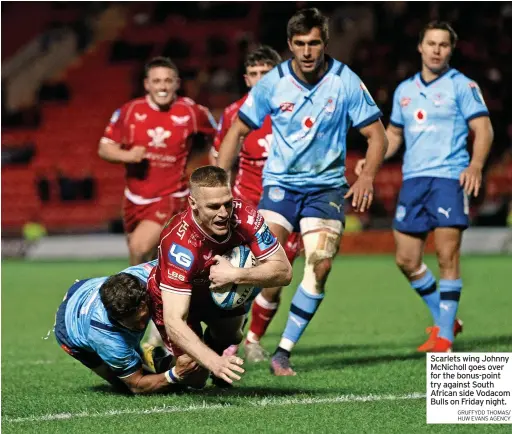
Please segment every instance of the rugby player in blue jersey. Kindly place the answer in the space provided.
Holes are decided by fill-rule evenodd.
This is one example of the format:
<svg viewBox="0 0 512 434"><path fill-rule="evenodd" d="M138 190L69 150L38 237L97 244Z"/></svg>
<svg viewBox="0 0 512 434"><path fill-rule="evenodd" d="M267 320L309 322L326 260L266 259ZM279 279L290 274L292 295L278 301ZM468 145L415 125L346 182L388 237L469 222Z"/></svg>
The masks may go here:
<svg viewBox="0 0 512 434"><path fill-rule="evenodd" d="M114 276L87 279L75 282L69 289L57 312L54 332L58 343L64 351L120 390L137 394L145 394L170 390L174 383L202 387L206 381L209 372L201 368L186 354L179 357L174 367L170 367L172 357L162 358L163 362L168 361L163 373L154 374L143 370L143 360L139 348L150 317L150 312L146 286L149 275L157 260L131 267Z"/></svg>
<svg viewBox="0 0 512 434"><path fill-rule="evenodd" d="M268 73L252 88L235 121L222 142L218 158L218 165L229 171L238 154L242 140L251 130L260 128L267 115L271 117L273 134L268 159L263 172L263 191L259 209L273 232L283 245L291 232L300 231L304 242L306 261L303 279L294 295L287 324L278 347L271 360L271 373L281 376L296 375L289 362L291 352L324 298L326 281L332 265L332 261L338 250L344 223L344 199L349 197L356 212L365 212L371 204L373 197L373 180L386 152L387 142L384 128L380 120L381 113L362 81L347 65L325 54L329 37L328 20L317 8L299 10L287 23L288 44L294 58L280 64ZM346 134L351 125L356 128L368 139L365 170L350 189L345 176ZM278 300L280 294L264 288L262 295L270 303Z"/></svg>
<svg viewBox="0 0 512 434"><path fill-rule="evenodd" d="M394 92L393 107L387 133L389 144L385 159L393 156L404 141L406 146L403 164L403 183L399 196L393 225L396 244L396 263L413 288L421 296L431 312L434 326L426 328L430 338L418 348L419 351L450 352L455 335L462 331L462 322L456 317L462 286L460 267L460 250L462 234L469 224L469 195L478 196L482 181L482 170L490 150L493 138L493 131L488 111L478 85L459 71L448 65L457 41L457 35L448 23L435 21L428 24L420 34L418 49L422 60L421 71L401 83ZM423 262L423 252L426 236L433 230L440 277L438 286L432 273ZM467 149L467 140L470 130L475 134L471 159ZM364 173L366 160L360 160L356 166L356 174Z"/></svg>

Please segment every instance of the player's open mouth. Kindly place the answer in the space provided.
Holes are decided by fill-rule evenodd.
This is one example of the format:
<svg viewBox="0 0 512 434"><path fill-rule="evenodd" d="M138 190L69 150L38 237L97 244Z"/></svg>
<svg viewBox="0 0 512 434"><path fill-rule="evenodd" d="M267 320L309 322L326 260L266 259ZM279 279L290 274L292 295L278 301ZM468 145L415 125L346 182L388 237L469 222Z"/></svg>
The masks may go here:
<svg viewBox="0 0 512 434"><path fill-rule="evenodd" d="M314 61L312 60L303 60L302 63L304 66L309 67L313 66L314 65Z"/></svg>
<svg viewBox="0 0 512 434"><path fill-rule="evenodd" d="M226 220L214 222L214 226L218 227L219 228L223 228L223 229L227 227L228 220L226 218Z"/></svg>
<svg viewBox="0 0 512 434"><path fill-rule="evenodd" d="M168 93L169 92L163 91L159 91L161 92L157 92L157 96L160 97L167 97Z"/></svg>

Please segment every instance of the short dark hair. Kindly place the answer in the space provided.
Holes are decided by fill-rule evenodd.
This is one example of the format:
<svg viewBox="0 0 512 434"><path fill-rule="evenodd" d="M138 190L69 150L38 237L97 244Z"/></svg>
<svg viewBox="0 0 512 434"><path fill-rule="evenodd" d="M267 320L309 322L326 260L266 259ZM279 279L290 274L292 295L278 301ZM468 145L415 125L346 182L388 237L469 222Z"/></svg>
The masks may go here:
<svg viewBox="0 0 512 434"><path fill-rule="evenodd" d="M175 71L177 75L179 75L179 71L176 65L172 62L170 58L161 56L159 56L152 59L147 63L146 63L144 71L145 71L145 77L147 78L150 70L153 68L160 67L165 67L171 69Z"/></svg>
<svg viewBox="0 0 512 434"><path fill-rule="evenodd" d="M215 166L207 165L209 166L203 166L198 168L193 171L190 177L190 184L192 188L197 187L214 187L229 186L229 177L227 172L223 169L219 167Z"/></svg>
<svg viewBox="0 0 512 434"><path fill-rule="evenodd" d="M147 292L146 288L138 278L128 273L119 273L108 278L103 284L100 289L100 298L109 316L117 320L128 318L137 312L143 302L147 302Z"/></svg>
<svg viewBox="0 0 512 434"><path fill-rule="evenodd" d="M420 31L419 38L419 45L423 42L425 35L428 30L438 29L439 30L444 30L448 32L450 36L450 41L452 48L455 48L456 44L458 40L458 37L456 33L449 23L444 21L435 20L430 22Z"/></svg>
<svg viewBox="0 0 512 434"><path fill-rule="evenodd" d="M267 64L274 67L283 61L278 52L269 46L265 45L262 45L257 48L253 50L246 56L245 61L245 68L255 66L261 64Z"/></svg>
<svg viewBox="0 0 512 434"><path fill-rule="evenodd" d="M287 36L290 41L295 35L303 35L308 33L315 27L319 28L323 42L326 43L329 38L329 27L328 18L324 15L316 8L310 8L297 11L289 20L287 26Z"/></svg>

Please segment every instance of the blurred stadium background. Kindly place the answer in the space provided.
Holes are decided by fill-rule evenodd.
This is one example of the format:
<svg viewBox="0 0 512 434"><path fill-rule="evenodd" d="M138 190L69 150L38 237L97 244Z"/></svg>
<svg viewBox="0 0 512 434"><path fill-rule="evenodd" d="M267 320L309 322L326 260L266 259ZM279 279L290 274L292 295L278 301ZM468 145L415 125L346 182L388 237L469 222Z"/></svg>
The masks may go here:
<svg viewBox="0 0 512 434"><path fill-rule="evenodd" d="M261 43L270 44L287 59L286 22L296 9L313 3L331 17L331 39L328 50L331 55L349 64L363 79L384 113L384 124L388 122L394 88L399 82L419 69L420 59L416 51L417 33L429 19L440 18L451 21L461 38L451 64L479 82L490 111L495 134L492 152L485 170L484 192L471 204L472 229L465 236L464 251L511 252L512 148L512 4L493 2L341 2L2 2L2 255L36 257L56 255L122 256L127 255L120 218L124 170L122 165L109 164L97 156L98 142L113 111L131 98L142 95L143 64L155 55L167 55L178 65L183 84L180 93L208 107L218 121L223 108L247 92L242 78L244 53ZM341 252L392 252L393 244L390 227L401 178L401 157L401 153L382 168L376 180L376 201L368 215L358 216L350 212ZM352 181L355 161L365 152L365 141L353 130L348 141L348 174ZM208 145L199 136L189 163L189 170L207 162ZM81 234L80 249L69 235Z"/></svg>

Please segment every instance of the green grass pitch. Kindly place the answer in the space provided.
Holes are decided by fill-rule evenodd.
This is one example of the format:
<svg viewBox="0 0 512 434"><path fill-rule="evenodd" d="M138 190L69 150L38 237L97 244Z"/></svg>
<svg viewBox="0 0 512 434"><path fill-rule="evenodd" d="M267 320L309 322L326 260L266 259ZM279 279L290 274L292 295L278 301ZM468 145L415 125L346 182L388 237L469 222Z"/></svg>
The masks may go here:
<svg viewBox="0 0 512 434"><path fill-rule="evenodd" d="M425 380L425 356L415 352L415 347L425 339L424 328L429 325L429 312L397 270L391 256L337 257L327 287L327 296L291 358L299 376L291 378L270 377L268 364L249 365L242 381L232 390L225 392L209 387L203 392L191 394L129 397L116 394L103 382L57 347L53 334L48 341L42 339L53 324L55 312L67 289L75 279L112 274L126 267L126 261L76 262L32 262L4 261L2 269L2 428L4 433L74 433L159 433L338 433L494 432L507 432L508 425L426 425ZM465 332L456 340L455 351L512 351L512 301L510 277L511 257L491 256L469 256L462 259L464 286L459 313L465 324ZM262 344L269 350L273 350L284 327L291 298L302 273L303 260L299 259L294 267L295 275L291 286L284 293L282 306ZM427 257L427 264L437 271L434 258Z"/></svg>

